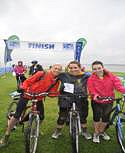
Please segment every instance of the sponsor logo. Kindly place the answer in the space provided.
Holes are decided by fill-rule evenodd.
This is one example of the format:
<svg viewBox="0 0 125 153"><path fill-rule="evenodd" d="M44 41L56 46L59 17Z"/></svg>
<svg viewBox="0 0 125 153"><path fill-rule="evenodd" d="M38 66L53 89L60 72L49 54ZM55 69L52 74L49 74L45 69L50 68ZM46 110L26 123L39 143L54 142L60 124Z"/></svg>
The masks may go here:
<svg viewBox="0 0 125 153"><path fill-rule="evenodd" d="M74 44L72 43L63 43L63 49L67 49L66 50L70 49L74 49Z"/></svg>

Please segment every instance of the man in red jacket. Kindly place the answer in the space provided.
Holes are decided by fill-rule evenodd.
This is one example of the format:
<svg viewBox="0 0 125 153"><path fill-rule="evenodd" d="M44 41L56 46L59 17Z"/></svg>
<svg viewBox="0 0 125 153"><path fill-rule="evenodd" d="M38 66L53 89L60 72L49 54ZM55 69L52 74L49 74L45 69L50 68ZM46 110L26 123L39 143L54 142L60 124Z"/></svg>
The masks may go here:
<svg viewBox="0 0 125 153"><path fill-rule="evenodd" d="M100 61L96 61L92 63L92 68L93 72L91 76L89 77L88 82L88 88L90 95L91 93L92 103L93 116L94 124L94 129L95 131L93 137L93 142L98 143L100 143L99 135L100 137L101 135L104 140L110 140L110 138L104 131L107 124L109 121L110 113L111 109L112 111L113 101L101 100L98 99L98 97L110 97L114 98L115 96L114 90L116 90L122 93L125 93L125 88L122 84L118 77L117 77L110 72L105 69L104 68L103 63Z"/></svg>
<svg viewBox="0 0 125 153"><path fill-rule="evenodd" d="M12 130L15 124L16 124L20 117L28 102L31 97L27 97L29 96L25 95L25 92L32 93L32 94L34 93L38 94L43 92L47 92L49 90L51 92L57 92L58 90L59 84L56 80L56 78L60 73L62 69L62 66L60 64L56 64L52 66L52 67L49 71L45 73L44 71L39 71L35 74L24 81L22 85L22 89L24 92L24 93L20 98L17 106L15 115L10 119L9 123L4 136L0 141L0 147L2 147L8 144L8 139L10 135L11 131L11 128ZM40 113L40 120L42 121L44 118L44 109L43 98L45 97L41 96L40 98L40 96L36 99L38 99L37 106L37 108ZM55 84L55 80L56 82Z"/></svg>

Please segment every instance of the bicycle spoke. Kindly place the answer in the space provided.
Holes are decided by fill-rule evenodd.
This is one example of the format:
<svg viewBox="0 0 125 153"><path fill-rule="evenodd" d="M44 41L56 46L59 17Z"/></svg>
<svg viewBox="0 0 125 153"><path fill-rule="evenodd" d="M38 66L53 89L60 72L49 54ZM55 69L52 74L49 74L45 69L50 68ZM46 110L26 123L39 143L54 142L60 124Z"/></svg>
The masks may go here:
<svg viewBox="0 0 125 153"><path fill-rule="evenodd" d="M38 115L36 116L31 116L29 125L28 130L29 128L29 133L27 133L26 140L26 150L27 152L25 153L29 152L27 153L36 153L37 146L38 142L39 132L39 116Z"/></svg>

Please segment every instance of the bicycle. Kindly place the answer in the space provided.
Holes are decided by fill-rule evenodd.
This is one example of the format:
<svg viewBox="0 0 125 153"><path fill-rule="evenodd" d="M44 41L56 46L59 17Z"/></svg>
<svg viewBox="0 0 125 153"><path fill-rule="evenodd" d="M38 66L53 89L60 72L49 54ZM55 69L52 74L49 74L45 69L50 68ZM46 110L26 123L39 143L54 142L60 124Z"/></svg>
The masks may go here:
<svg viewBox="0 0 125 153"><path fill-rule="evenodd" d="M25 138L25 153L36 153L38 143L39 135L40 120L39 113L37 110L37 105L35 104L39 101L36 98L40 96L43 96L44 97L49 95L51 93L47 92L46 92L38 94L26 93L25 91L25 95L27 95L31 97L32 97L31 102L32 103L31 110L29 113L29 117L28 124L27 128L25 128L24 137L25 135L24 140Z"/></svg>
<svg viewBox="0 0 125 153"><path fill-rule="evenodd" d="M111 101L115 101L116 103L114 107L112 109L110 113L111 117L110 115L110 120L105 129L106 131L111 125L115 125L117 139L118 141L118 143L122 152L125 153L125 113L124 109L125 99L125 95L122 95L124 96L119 98L105 97L99 97L98 99Z"/></svg>
<svg viewBox="0 0 125 153"><path fill-rule="evenodd" d="M81 133L81 127L80 118L79 111L77 106L78 100L77 102L78 98L85 98L88 96L84 96L80 94L71 94L69 95L60 95L60 97L67 97L65 98L69 97L73 99L73 101L70 101L70 103L67 109L69 109L69 126L71 139L72 147L72 153L79 153L79 136Z"/></svg>
<svg viewBox="0 0 125 153"><path fill-rule="evenodd" d="M27 106L22 113L18 123L16 126L18 126L18 124L23 125L23 129L22 131L24 132L25 148L25 153L36 153L38 143L39 135L39 131L40 121L39 112L37 111L37 107L36 103L38 102L37 97L41 96L45 97L49 95L50 94L56 93L52 92L44 92L39 94L35 94L29 93L24 92L24 94L31 97L30 103L32 104ZM13 116L14 116L15 112L16 112L16 108L18 101L19 98L21 94L16 92L11 94L10 94L13 99L13 100L10 104L8 108L7 115L7 119ZM25 129L24 126L24 122L27 121L28 121L28 125ZM27 110L27 109L29 109L28 113Z"/></svg>

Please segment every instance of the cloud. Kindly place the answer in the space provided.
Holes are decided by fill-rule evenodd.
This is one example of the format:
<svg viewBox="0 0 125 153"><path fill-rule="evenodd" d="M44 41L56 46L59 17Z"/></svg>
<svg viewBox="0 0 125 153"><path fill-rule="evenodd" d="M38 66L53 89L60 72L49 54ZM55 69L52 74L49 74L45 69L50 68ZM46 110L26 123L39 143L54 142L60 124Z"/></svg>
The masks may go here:
<svg viewBox="0 0 125 153"><path fill-rule="evenodd" d="M58 41L56 42L65 41L76 41L78 38L83 37L87 39L87 44L83 51L82 61L89 63L95 59L100 59L107 63L124 63L125 47L124 43L125 41L125 34L124 30L125 24L125 12L124 14L125 6L125 1L121 0L117 1L118 0L73 0L75 1L69 0L65 0L61 1L57 0L39 0L35 1L29 0L23 0L19 1L15 0L1 0L0 11L0 16L1 28L0 26L1 39L6 39L11 35L15 34L19 36L21 40L29 41L33 40L34 41ZM2 54L3 49L2 47L1 52Z"/></svg>

